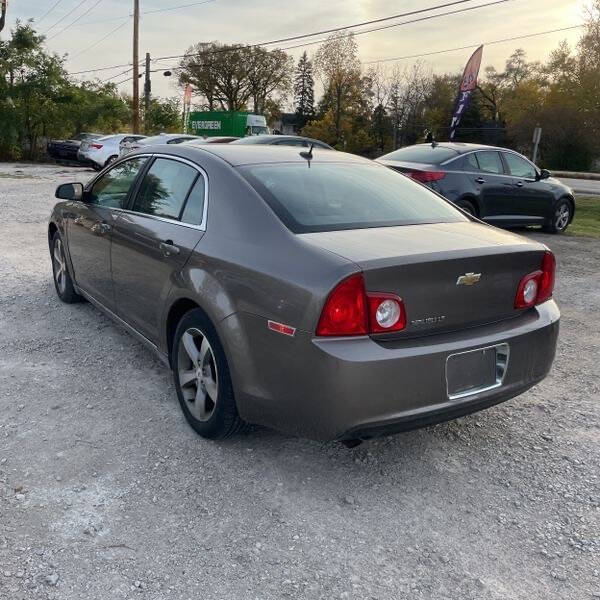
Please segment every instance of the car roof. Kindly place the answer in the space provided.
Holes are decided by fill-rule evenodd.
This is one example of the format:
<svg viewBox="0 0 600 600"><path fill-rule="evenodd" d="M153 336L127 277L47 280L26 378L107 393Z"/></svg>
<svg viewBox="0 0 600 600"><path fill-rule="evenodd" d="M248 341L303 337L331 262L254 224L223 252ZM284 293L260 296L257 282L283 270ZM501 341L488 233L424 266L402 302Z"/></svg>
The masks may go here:
<svg viewBox="0 0 600 600"><path fill-rule="evenodd" d="M251 143L260 144L262 143L267 144L271 142L286 141L294 141L298 140L310 142L314 142L322 144L327 144L319 140L302 136L292 135L263 134L262 134L259 135L242 138L238 141L235 141L241 145Z"/></svg>
<svg viewBox="0 0 600 600"><path fill-rule="evenodd" d="M194 160L199 160L207 154L217 157L233 166L239 166L253 164L293 163L308 162L299 153L306 153L306 148L302 148L290 146L266 145L247 145L228 143L221 144L189 144L163 147L157 146L155 152L165 154L168 147L168 154ZM313 151L312 165L320 162L335 163L357 163L374 164L374 162L356 155L342 152L332 152L326 149L315 147ZM127 155L129 158L135 154L153 152L152 146L151 146Z"/></svg>
<svg viewBox="0 0 600 600"><path fill-rule="evenodd" d="M452 149L459 154L463 154L479 150L511 151L509 149L505 148L487 145L471 143L453 142L436 142L436 147ZM415 144L414 146L421 147L432 147L431 143Z"/></svg>

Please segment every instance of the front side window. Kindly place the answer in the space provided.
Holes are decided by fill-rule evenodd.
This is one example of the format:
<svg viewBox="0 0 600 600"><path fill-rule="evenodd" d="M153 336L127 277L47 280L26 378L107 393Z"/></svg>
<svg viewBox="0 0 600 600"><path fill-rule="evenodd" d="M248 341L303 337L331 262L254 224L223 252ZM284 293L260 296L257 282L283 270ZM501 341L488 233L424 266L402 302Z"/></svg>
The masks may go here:
<svg viewBox="0 0 600 600"><path fill-rule="evenodd" d="M124 208L131 188L139 172L146 161L146 157L139 157L123 162L113 168L97 180L90 189L87 195L87 201L91 204L112 208Z"/></svg>
<svg viewBox="0 0 600 600"><path fill-rule="evenodd" d="M495 151L477 152L477 160L481 171L493 174L504 174L504 169L499 153Z"/></svg>
<svg viewBox="0 0 600 600"><path fill-rule="evenodd" d="M179 219L183 207L189 192L198 174L197 170L192 167L181 162L167 159L158 158L153 163L143 179L133 206L134 211L150 215L173 219Z"/></svg>
<svg viewBox="0 0 600 600"><path fill-rule="evenodd" d="M265 200L285 225L296 233L416 224L467 221L465 217L450 204L426 188L390 169L374 164L352 163L303 163L262 164L243 167L240 171Z"/></svg>
<svg viewBox="0 0 600 600"><path fill-rule="evenodd" d="M508 166L511 175L518 177L532 179L536 179L536 171L532 164L517 155L510 153L504 153L504 157Z"/></svg>

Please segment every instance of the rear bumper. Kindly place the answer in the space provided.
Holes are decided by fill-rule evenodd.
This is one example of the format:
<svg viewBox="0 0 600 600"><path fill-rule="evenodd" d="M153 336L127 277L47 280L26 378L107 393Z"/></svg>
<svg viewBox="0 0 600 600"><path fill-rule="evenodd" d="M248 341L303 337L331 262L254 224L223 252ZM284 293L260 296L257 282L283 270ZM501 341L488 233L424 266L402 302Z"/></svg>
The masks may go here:
<svg viewBox="0 0 600 600"><path fill-rule="evenodd" d="M228 328L235 321L246 330L243 345L237 329L237 347L228 349L238 406L242 417L251 422L263 424L287 432L321 440L364 438L416 428L458 417L507 400L525 391L545 377L553 363L558 335L560 312L552 299L512 320L456 332L380 344L368 337L323 339L299 331L294 338L267 331L265 320L259 317L232 315L221 324ZM458 400L449 400L446 381L446 360L450 354L502 343L510 345L510 356L502 386L472 394Z"/></svg>

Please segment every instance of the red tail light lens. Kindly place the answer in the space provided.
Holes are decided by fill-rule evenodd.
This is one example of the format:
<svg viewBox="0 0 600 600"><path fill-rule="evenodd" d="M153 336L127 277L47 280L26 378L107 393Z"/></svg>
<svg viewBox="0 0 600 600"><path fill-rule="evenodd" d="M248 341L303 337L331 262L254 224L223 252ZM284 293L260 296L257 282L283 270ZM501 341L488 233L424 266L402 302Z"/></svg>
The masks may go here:
<svg viewBox="0 0 600 600"><path fill-rule="evenodd" d="M427 183L437 181L443 179L446 175L446 173L441 171L414 171L408 173L407 172L408 176L417 181L423 183Z"/></svg>
<svg viewBox="0 0 600 600"><path fill-rule="evenodd" d="M541 269L533 272L523 277L520 282L518 287L514 305L518 309L529 308L535 305L543 303L552 297L555 281L555 257L551 252L546 251L542 260Z"/></svg>
<svg viewBox="0 0 600 600"><path fill-rule="evenodd" d="M95 149L100 149L104 146L101 144L97 144L94 143L90 144L90 146Z"/></svg>
<svg viewBox="0 0 600 600"><path fill-rule="evenodd" d="M368 334L367 309L367 302L364 281L362 274L355 274L344 280L331 292L326 301L315 333L320 336L333 336L364 335Z"/></svg>
<svg viewBox="0 0 600 600"><path fill-rule="evenodd" d="M556 261L552 252L546 251L543 258L541 267L542 273L539 290L538 293L537 304L544 302L552 297L555 284L555 279Z"/></svg>
<svg viewBox="0 0 600 600"><path fill-rule="evenodd" d="M355 274L342 281L329 295L323 308L316 332L317 336L348 336L397 331L406 328L406 314L404 304L401 298L393 294L379 293L366 293L364 279L362 274Z"/></svg>

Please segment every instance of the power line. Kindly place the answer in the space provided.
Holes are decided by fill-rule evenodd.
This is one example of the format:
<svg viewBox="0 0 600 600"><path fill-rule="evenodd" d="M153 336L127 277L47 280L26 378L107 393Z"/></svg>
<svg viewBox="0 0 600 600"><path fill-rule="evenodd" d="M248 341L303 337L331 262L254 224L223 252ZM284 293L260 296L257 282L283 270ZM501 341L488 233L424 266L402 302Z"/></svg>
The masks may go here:
<svg viewBox="0 0 600 600"><path fill-rule="evenodd" d="M98 40L69 58L71 60L83 54L96 46L126 25L129 20L129 16L125 21L112 30L104 36Z"/></svg>
<svg viewBox="0 0 600 600"><path fill-rule="evenodd" d="M511 1L513 0L495 0L495 1L482 4L465 8L436 14L401 22L356 32L352 32L356 36L396 27L429 20L445 16L461 13ZM330 38L321 38L321 39L282 48L282 50L288 50L317 44L325 42ZM333 37L335 38L341 37L345 37L345 34Z"/></svg>
<svg viewBox="0 0 600 600"><path fill-rule="evenodd" d="M493 0L495 1L483 4L426 16L411 20L378 27L356 32L352 32L355 36L396 27L469 11L494 5L505 3L514 0ZM310 37L321 34L346 30L352 27L364 26L366 23L356 24L356 25L332 29L321 32L308 34L267 42L252 44L244 46L249 48L268 45ZM460 1L425 9L405 13L405 16L424 12L440 8L473 0L458 0ZM296 45L288 46L281 49L286 50L318 44L327 40L329 38L323 38ZM162 60L182 58L195 55L188 53L180 55L158 57L152 60ZM228 48L222 48L209 51L203 54L213 54L232 51ZM400 15L377 20L381 21L400 17ZM346 37L345 33L336 37Z"/></svg>
<svg viewBox="0 0 600 600"><path fill-rule="evenodd" d="M57 0L57 2L40 17L37 22L38 25L44 19L64 0Z"/></svg>
<svg viewBox="0 0 600 600"><path fill-rule="evenodd" d="M416 11L412 11L378 19L326 30L288 37L275 40L247 45L246 47L255 47L269 45L306 38L313 37L317 35L350 29L366 25L421 13L428 12L453 5L474 1L472 0L454 0L453 2L441 4L424 9L420 9ZM95 72L112 68L117 68L130 65L117 65L113 67L106 67L95 69L83 70L72 74L80 74L88 72ZM180 55L157 57L153 61L166 59L181 58L188 56L188 53ZM205 54L213 54L231 51L231 49L217 49L208 52ZM489 4L496 4L511 1L513 0L498 0ZM439 16L444 16L444 14L439 15L432 15L428 18L436 18ZM469 9L482 7L488 5L480 5ZM319 41L309 43L312 44L321 42ZM392 26L397 26L402 24L396 24ZM370 31L375 31L379 29L374 29ZM244 45L237 45L240 47Z"/></svg>
<svg viewBox="0 0 600 600"><path fill-rule="evenodd" d="M72 10L68 12L51 26L43 33L46 34L57 25L59 24L72 14L82 6L87 0L81 0L81 2L75 6Z"/></svg>
<svg viewBox="0 0 600 600"><path fill-rule="evenodd" d="M402 56L398 57L388 58L371 61L362 62L363 65L372 64L417 58L441 54L478 47L482 44L486 46L533 37L585 27L585 23L577 25L524 35L500 39L482 43L478 42L474 44L425 53Z"/></svg>
<svg viewBox="0 0 600 600"><path fill-rule="evenodd" d="M148 11L144 11L140 12L140 16L162 12L173 11L196 6L211 3L218 0L202 0L204 1L185 4L172 7L163 8L159 9L155 9ZM116 17L112 17L104 19L80 23L79 26L83 26L108 22L115 21L128 17L132 17L134 15L130 14L128 15L123 15Z"/></svg>
<svg viewBox="0 0 600 600"><path fill-rule="evenodd" d="M112 80L120 77L132 71L134 69L131 67L126 70L101 81L101 83L106 83Z"/></svg>
<svg viewBox="0 0 600 600"><path fill-rule="evenodd" d="M68 29L78 21L84 16L88 14L97 6L103 1L101 0L97 0L94 4L78 17L75 20L48 39L48 41L49 41L55 38L59 35L61 34Z"/></svg>

